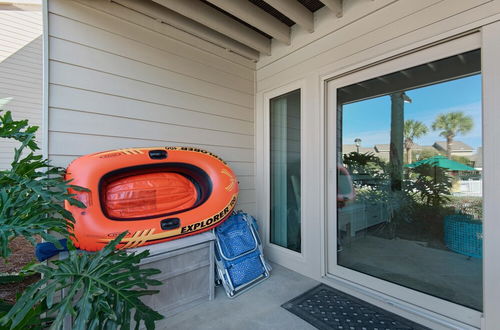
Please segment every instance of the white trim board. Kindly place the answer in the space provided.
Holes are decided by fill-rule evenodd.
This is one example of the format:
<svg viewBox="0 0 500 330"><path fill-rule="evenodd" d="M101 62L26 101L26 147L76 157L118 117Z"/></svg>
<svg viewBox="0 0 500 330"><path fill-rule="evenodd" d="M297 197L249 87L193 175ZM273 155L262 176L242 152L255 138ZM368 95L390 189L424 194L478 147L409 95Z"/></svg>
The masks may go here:
<svg viewBox="0 0 500 330"><path fill-rule="evenodd" d="M43 19L43 77L42 110L42 124L41 128L43 133L42 134L42 152L43 158L47 159L49 154L49 130L48 119L49 97L49 79L48 75L49 69L49 39L48 32L49 28L48 13L48 5L47 1L43 1L42 11Z"/></svg>
<svg viewBox="0 0 500 330"><path fill-rule="evenodd" d="M483 110L484 174L484 220L483 224L484 240L484 264L483 277L484 321L482 329L488 330L498 329L500 322L499 306L500 302L500 228L498 218L500 211L499 195L500 179L500 151L497 144L500 139L500 93L500 67L497 62L500 57L500 22L485 26L482 30L483 44L482 48L483 80Z"/></svg>
<svg viewBox="0 0 500 330"><path fill-rule="evenodd" d="M264 112L257 112L257 121L262 122L264 128L262 132L262 136L256 136L264 146L263 150L270 151L270 120L269 116L270 110L270 99L286 94L295 90L300 90L301 102L300 106L301 116L301 126L302 120L305 114L304 109L304 83L301 81L297 81L264 94L262 99ZM261 213L258 217L262 223L261 227L263 232L263 240L266 253L271 260L277 258L281 255L285 255L299 263L305 263L305 253L303 245L300 253L293 251L270 242L270 215L267 211L266 213ZM265 209L270 209L270 168L269 170L270 156L268 151L260 155L265 166L256 170L261 174L257 176L263 187L265 187L265 193L259 195L259 200L266 205ZM302 206L301 209L301 237L303 237L305 228L304 223L304 214ZM303 155L305 146L302 138L301 145L301 172L303 168ZM303 180L301 180L301 191L303 191ZM301 195L301 203L304 202Z"/></svg>

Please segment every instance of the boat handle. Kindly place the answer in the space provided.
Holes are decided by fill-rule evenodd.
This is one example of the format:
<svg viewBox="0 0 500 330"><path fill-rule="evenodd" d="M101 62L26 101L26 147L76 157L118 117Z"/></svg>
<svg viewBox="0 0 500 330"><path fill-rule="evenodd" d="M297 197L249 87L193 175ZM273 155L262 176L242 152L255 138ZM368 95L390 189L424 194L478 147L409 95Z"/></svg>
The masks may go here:
<svg viewBox="0 0 500 330"><path fill-rule="evenodd" d="M167 158L167 152L164 150L150 150L149 153L149 157L152 159L163 159Z"/></svg>
<svg viewBox="0 0 500 330"><path fill-rule="evenodd" d="M160 223L162 229L165 230L170 230L178 228L180 225L180 219L178 218L169 218L162 220Z"/></svg>

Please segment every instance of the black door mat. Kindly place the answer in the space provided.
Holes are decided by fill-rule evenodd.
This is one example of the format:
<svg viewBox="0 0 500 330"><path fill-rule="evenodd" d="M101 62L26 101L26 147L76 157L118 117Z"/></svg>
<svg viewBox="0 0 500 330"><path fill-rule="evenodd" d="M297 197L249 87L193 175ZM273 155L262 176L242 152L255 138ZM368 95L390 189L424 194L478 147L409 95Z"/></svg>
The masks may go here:
<svg viewBox="0 0 500 330"><path fill-rule="evenodd" d="M346 330L429 330L428 328L420 325L354 297L323 284L321 284L287 302L280 306L298 316L318 329L323 330L337 329Z"/></svg>

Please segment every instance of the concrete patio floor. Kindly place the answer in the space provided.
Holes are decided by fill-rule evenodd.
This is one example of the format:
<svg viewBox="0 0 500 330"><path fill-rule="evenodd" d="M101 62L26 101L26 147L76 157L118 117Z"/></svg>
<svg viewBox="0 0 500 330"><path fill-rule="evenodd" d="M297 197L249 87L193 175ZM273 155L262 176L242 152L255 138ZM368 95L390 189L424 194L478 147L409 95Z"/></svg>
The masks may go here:
<svg viewBox="0 0 500 330"><path fill-rule="evenodd" d="M481 287L480 274L477 270L480 259L470 259L452 252L432 249L420 245L413 241L399 240L388 240L375 237L365 237L343 247L342 260L353 268L363 272L369 272L382 278L401 281L421 291L432 289L435 294L441 294L470 305L480 305L480 299L474 295ZM156 323L156 329L216 330L222 329L255 330L263 329L270 330L315 330L313 326L279 306L319 284L319 282L276 264L272 264L273 268L271 277L249 291L233 299L227 297L222 287L217 287L214 301L205 302L191 309L174 315ZM393 273L388 273L386 269L391 269Z"/></svg>
<svg viewBox="0 0 500 330"><path fill-rule="evenodd" d="M192 330L201 329L205 330L220 329L255 330L259 329L274 330L300 330L317 329L298 317L280 307L285 302L301 294L320 283L276 264L272 264L273 268L271 277L249 291L233 299L227 297L222 287L216 288L215 300L201 304L189 310L165 319L156 324L156 329L181 329Z"/></svg>

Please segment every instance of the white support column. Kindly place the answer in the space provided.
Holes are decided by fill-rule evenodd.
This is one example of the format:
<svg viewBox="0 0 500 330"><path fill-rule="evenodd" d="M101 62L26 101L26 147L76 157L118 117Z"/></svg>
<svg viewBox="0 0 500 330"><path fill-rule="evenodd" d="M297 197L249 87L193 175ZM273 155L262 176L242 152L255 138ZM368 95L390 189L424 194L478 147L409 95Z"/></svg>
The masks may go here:
<svg viewBox="0 0 500 330"><path fill-rule="evenodd" d="M314 32L314 14L296 0L290 0L286 1L282 0L266 0L267 3L279 11L300 26L304 28L309 32Z"/></svg>
<svg viewBox="0 0 500 330"><path fill-rule="evenodd" d="M155 2L193 20L229 37L265 54L270 56L271 50L271 43L269 39L252 29L238 22L226 15L208 5L196 0L184 1L186 0L152 0Z"/></svg>
<svg viewBox="0 0 500 330"><path fill-rule="evenodd" d="M484 183L483 187L484 205L483 234L484 241L483 250L483 284L484 320L481 328L485 330L499 329L500 321L499 303L500 299L500 222L498 218L500 214L499 192L500 182L500 150L497 145L500 138L500 92L500 67L497 62L500 57L500 22L496 22L482 28L482 64L483 86L483 103L484 157L483 177Z"/></svg>
<svg viewBox="0 0 500 330"><path fill-rule="evenodd" d="M256 6L246 0L207 0L220 8L241 19L249 24L266 33L278 40L290 45L290 28L286 25L268 13Z"/></svg>

